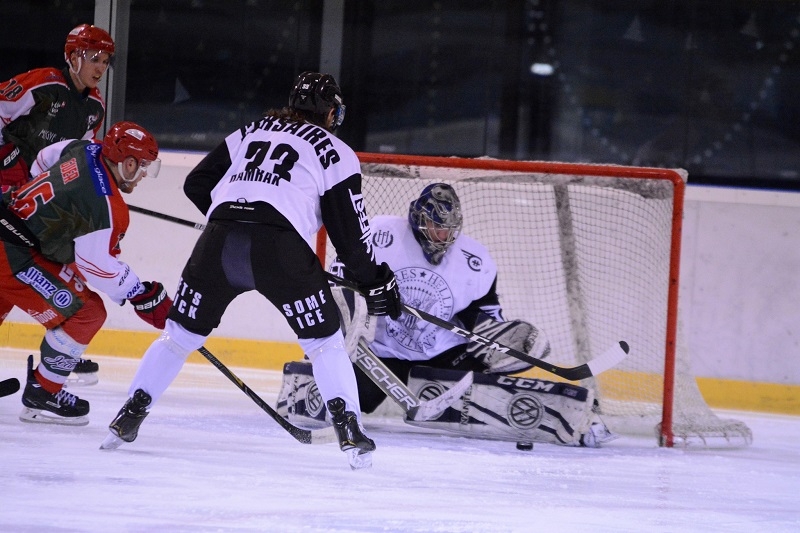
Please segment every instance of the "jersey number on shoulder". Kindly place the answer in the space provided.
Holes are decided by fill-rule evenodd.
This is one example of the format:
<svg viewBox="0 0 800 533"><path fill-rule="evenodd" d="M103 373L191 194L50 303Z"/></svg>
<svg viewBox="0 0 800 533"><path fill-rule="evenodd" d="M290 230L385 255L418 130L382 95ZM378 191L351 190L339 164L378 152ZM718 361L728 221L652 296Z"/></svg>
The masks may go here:
<svg viewBox="0 0 800 533"><path fill-rule="evenodd" d="M254 141L249 144L247 149L246 156L249 161L245 167L245 172L255 172L262 165L268 154L270 160L277 161L273 169L273 176L272 183L278 184L278 180L282 179L286 181L291 181L291 174L290 172L294 165L299 159L299 154L294 148L287 144L282 143L278 144L270 151L271 145L271 141Z"/></svg>
<svg viewBox="0 0 800 533"><path fill-rule="evenodd" d="M13 203L15 211L21 219L27 220L35 213L39 206L37 202L37 198L41 200L42 205L48 203L55 195L52 184L48 181L40 180L39 183L32 182L17 195Z"/></svg>
<svg viewBox="0 0 800 533"><path fill-rule="evenodd" d="M24 91L24 87L16 80L12 79L3 87L0 87L0 96L4 97L6 100L11 101L15 100L20 94L20 93Z"/></svg>

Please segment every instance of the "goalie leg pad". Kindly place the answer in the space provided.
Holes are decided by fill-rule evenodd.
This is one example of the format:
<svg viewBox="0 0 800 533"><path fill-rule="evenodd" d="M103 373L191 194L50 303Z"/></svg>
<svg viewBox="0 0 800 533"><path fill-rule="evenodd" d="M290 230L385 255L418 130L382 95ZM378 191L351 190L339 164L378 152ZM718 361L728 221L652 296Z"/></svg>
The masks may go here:
<svg viewBox="0 0 800 533"><path fill-rule="evenodd" d="M429 421L415 421L405 418L407 423L425 428L446 430L463 436L495 440L541 442L572 446L579 445L581 435L587 432L593 418L592 408L594 400L594 391L574 385L535 379L483 374L475 374L474 382L461 399L436 419ZM411 369L408 387L422 399L426 398L435 390L450 386L463 376L463 372L418 366Z"/></svg>
<svg viewBox="0 0 800 533"><path fill-rule="evenodd" d="M314 379L311 362L287 362L283 368L283 380L276 404L276 412L294 424L300 426L315 429L326 427L330 425L326 418L327 410Z"/></svg>
<svg viewBox="0 0 800 533"><path fill-rule="evenodd" d="M377 322L377 317L370 316L367 312L366 300L360 295L339 286L331 287L332 295L339 309L341 327L345 337L345 348L348 354L352 356L356 353L356 346L360 338L364 338L368 345L374 341Z"/></svg>

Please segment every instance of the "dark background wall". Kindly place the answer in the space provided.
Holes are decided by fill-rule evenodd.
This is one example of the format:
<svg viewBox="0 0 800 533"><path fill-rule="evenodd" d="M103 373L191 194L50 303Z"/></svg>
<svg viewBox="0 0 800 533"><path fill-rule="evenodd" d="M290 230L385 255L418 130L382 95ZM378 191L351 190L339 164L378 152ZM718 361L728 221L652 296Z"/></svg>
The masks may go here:
<svg viewBox="0 0 800 533"><path fill-rule="evenodd" d="M507 2L478 0L397 1L315 0L277 1L133 0L96 2L122 11L121 25L129 32L123 71L114 72L124 82L123 101L114 102L117 115L149 127L166 148L207 151L234 129L272 107L285 106L292 78L302 70L319 70L322 58L336 71L349 109L340 136L360 151L571 161L686 168L692 183L800 190L800 57L800 1L721 0L512 0ZM94 21L96 1L20 0L5 6L0 35L0 81L31 68L63 65L63 44L67 31L79 23ZM341 31L329 33L332 13Z"/></svg>

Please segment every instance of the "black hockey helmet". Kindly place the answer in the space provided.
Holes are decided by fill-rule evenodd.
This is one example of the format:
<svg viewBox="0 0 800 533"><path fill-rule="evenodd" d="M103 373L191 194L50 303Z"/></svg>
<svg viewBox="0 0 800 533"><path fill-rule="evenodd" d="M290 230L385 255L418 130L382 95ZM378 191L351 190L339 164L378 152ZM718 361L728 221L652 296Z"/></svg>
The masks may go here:
<svg viewBox="0 0 800 533"><path fill-rule="evenodd" d="M441 262L447 250L455 241L461 231L463 220L460 208L460 201L453 187L444 183L434 183L425 187L418 198L410 203L408 219L413 233L429 263L437 265Z"/></svg>
<svg viewBox="0 0 800 533"><path fill-rule="evenodd" d="M289 107L296 110L308 112L314 115L318 122L323 123L331 109L335 110L333 123L330 130L334 130L341 125L344 119L345 109L341 91L334 77L328 74L307 71L300 74L296 79L291 90L289 100Z"/></svg>

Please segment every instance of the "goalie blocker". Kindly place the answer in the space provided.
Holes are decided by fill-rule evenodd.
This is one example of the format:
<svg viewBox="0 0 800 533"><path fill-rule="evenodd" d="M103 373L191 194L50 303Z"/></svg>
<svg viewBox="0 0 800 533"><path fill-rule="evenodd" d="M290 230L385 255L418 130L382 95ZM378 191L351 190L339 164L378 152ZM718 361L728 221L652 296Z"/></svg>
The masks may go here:
<svg viewBox="0 0 800 533"><path fill-rule="evenodd" d="M473 333L483 336L493 341L524 353L541 360L546 358L550 353L550 343L543 331L531 324L521 320L511 320L503 322L496 321L487 315L482 314L473 329ZM498 374L508 374L521 372L530 369L532 365L515 357L511 354L481 343L471 342L467 345L465 356L474 358L485 366L487 373Z"/></svg>

